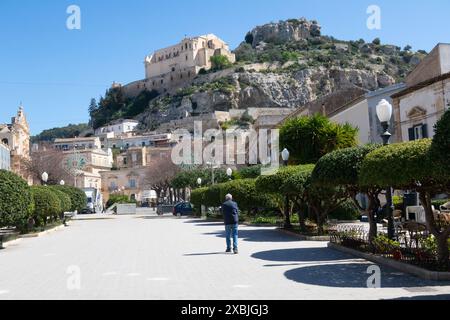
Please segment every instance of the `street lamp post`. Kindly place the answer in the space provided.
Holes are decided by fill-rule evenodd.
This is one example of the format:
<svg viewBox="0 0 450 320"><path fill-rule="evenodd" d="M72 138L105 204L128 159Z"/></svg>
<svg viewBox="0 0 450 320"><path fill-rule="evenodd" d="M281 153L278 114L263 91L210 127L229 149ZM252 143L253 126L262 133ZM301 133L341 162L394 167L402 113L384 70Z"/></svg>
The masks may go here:
<svg viewBox="0 0 450 320"><path fill-rule="evenodd" d="M386 99L382 99L376 107L377 116L381 124L383 131L381 135L383 141L383 145L387 146L392 135L389 131L389 126L392 116L392 106ZM393 213L392 189L391 185L386 188L386 205L388 225L387 229L388 233L388 239L395 239L395 228L394 224Z"/></svg>
<svg viewBox="0 0 450 320"><path fill-rule="evenodd" d="M47 172L43 172L41 176L42 181L44 184L45 185L46 185L48 180L49 176Z"/></svg>
<svg viewBox="0 0 450 320"><path fill-rule="evenodd" d="M285 219L284 228L287 229L291 229L292 227L292 225L290 219L290 211L289 209L290 205L289 197L287 194L285 197L285 202L284 211ZM285 167L286 165L287 168L290 155L290 152L285 148L282 152L281 154L284 165Z"/></svg>
<svg viewBox="0 0 450 320"><path fill-rule="evenodd" d="M226 172L227 175L229 179L230 182L232 179L233 170L230 168L228 168Z"/></svg>

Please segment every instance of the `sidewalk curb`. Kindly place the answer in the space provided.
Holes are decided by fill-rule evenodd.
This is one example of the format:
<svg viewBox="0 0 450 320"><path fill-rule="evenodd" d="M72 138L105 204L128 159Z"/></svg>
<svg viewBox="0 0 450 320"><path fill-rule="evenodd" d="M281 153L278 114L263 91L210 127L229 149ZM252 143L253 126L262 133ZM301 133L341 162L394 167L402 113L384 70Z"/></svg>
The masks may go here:
<svg viewBox="0 0 450 320"><path fill-rule="evenodd" d="M297 238L302 241L310 241L325 242L329 242L330 240L330 236L307 236L288 230L280 228L277 228L278 231Z"/></svg>
<svg viewBox="0 0 450 320"><path fill-rule="evenodd" d="M418 277L427 280L442 281L446 281L450 280L450 272L444 272L430 271L416 266L401 262L379 256L373 254L361 252L356 250L345 247L332 243L328 243L328 248L343 252L369 261L407 273Z"/></svg>
<svg viewBox="0 0 450 320"><path fill-rule="evenodd" d="M64 229L65 227L64 225L61 225L57 226L48 230L42 231L42 232L19 235L19 239L34 238L46 235L60 230L60 229Z"/></svg>

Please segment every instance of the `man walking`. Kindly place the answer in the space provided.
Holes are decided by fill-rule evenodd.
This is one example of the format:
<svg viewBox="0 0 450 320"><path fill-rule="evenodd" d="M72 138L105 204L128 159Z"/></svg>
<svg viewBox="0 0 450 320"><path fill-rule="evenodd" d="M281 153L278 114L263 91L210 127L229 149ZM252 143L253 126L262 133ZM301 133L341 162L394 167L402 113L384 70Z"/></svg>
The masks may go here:
<svg viewBox="0 0 450 320"><path fill-rule="evenodd" d="M231 253L231 236L233 239L233 250L234 254L238 254L238 233L239 215L239 211L238 206L236 202L232 201L232 194L227 194L225 198L226 200L222 206L222 213L224 218L226 234L227 253Z"/></svg>

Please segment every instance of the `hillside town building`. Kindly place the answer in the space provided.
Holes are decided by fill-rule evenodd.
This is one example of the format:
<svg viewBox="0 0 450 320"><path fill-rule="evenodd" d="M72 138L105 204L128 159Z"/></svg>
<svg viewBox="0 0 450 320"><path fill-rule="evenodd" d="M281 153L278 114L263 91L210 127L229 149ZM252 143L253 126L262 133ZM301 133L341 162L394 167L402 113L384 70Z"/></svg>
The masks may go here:
<svg viewBox="0 0 450 320"><path fill-rule="evenodd" d="M112 122L105 126L96 129L95 131L95 135L98 136L103 134L112 133L112 137L130 132L133 132L138 125L140 123L136 120L126 119L119 119L121 120L116 120Z"/></svg>
<svg viewBox="0 0 450 320"><path fill-rule="evenodd" d="M146 57L144 62L145 66L145 79L133 82L123 87L124 96L136 96L141 92L145 90L151 91L155 90L161 93L182 87L192 82L202 69L207 70L212 68L211 57L221 55L226 56L232 64L236 61L235 55L231 51L228 44L213 34L199 36L190 38L185 38L178 44L162 49L156 51L152 54ZM114 83L113 88L121 85Z"/></svg>
<svg viewBox="0 0 450 320"><path fill-rule="evenodd" d="M406 78L406 88L392 96L395 120L396 138L397 141L410 141L425 138L432 138L434 135L434 127L437 122L450 107L450 44L444 44L440 43L430 53Z"/></svg>

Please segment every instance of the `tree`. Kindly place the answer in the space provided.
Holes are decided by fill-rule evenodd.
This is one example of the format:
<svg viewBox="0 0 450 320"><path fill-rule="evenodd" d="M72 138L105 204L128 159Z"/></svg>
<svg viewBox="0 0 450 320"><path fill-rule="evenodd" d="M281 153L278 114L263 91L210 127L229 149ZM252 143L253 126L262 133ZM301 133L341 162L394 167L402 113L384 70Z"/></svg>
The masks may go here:
<svg viewBox="0 0 450 320"><path fill-rule="evenodd" d="M421 203L425 210L427 227L436 239L438 244L438 261L443 267L448 267L449 259L449 253L447 241L450 235L450 225L443 225L436 223L435 217L432 208L432 197L436 194L450 191L450 171L439 165L437 161L433 159L430 153L432 142L429 138L417 141L388 145L375 150L368 154L364 160L361 169L360 180L363 185L381 186L392 186L399 189L415 190L419 192Z"/></svg>
<svg viewBox="0 0 450 320"><path fill-rule="evenodd" d="M375 186L361 184L359 178L361 166L367 154L381 146L377 145L366 145L357 147L343 149L334 151L322 157L317 163L312 176L313 180L318 186L329 187L342 187L360 210L366 211L370 223L369 240L370 244L377 235L377 224L375 219L375 215L380 205L378 197L382 188ZM369 203L368 207L364 210L356 199L357 193L363 193L368 197Z"/></svg>
<svg viewBox="0 0 450 320"><path fill-rule="evenodd" d="M380 38L376 38L371 42L376 45L380 45L381 43L381 42Z"/></svg>
<svg viewBox="0 0 450 320"><path fill-rule="evenodd" d="M144 178L144 182L147 186L156 191L158 198L160 198L163 193L169 194L169 200L171 204L173 200L173 195L171 187L171 183L174 178L180 170L178 166L173 163L170 159L164 158L157 158L151 160L146 170Z"/></svg>
<svg viewBox="0 0 450 320"><path fill-rule="evenodd" d="M24 226L31 215L34 207L34 202L30 188L24 180L14 173L4 170L0 170L0 227L9 227L13 226L18 227Z"/></svg>
<svg viewBox="0 0 450 320"><path fill-rule="evenodd" d="M27 168L29 172L33 177L37 181L41 181L42 173L47 172L49 176L47 183L50 185L55 185L59 184L61 180L68 181L72 178L64 168L63 165L65 157L63 152L53 148L50 146L41 146L40 150L32 153L30 161L26 163Z"/></svg>
<svg viewBox="0 0 450 320"><path fill-rule="evenodd" d="M305 195L305 182L308 180L314 166L312 165L305 165L301 166L290 166L281 168L275 173L271 175L265 175L261 176L256 179L256 188L258 192L271 194L277 196L281 204L281 211L288 213L285 217L286 223L288 226L290 222L290 216L294 205L296 204L299 210L299 220L302 231L306 231L305 218L303 208L306 202ZM283 200L287 195L290 201L288 211L285 207L286 205Z"/></svg>
<svg viewBox="0 0 450 320"><path fill-rule="evenodd" d="M210 58L210 59L212 66L212 70L214 71L218 71L226 69L232 66L232 65L227 56L221 55L215 55Z"/></svg>
<svg viewBox="0 0 450 320"><path fill-rule="evenodd" d="M448 154L450 149L450 110L447 110L442 117L435 126L435 135L432 143L430 152L431 158L435 160L446 172L450 172L450 158Z"/></svg>
<svg viewBox="0 0 450 320"><path fill-rule="evenodd" d="M310 163L316 163L321 157L330 152L339 149L356 146L358 129L348 124L343 125L334 123L324 116L317 114L310 117L291 118L287 120L280 129L280 142L281 148L287 148L291 153L292 162L305 164Z"/></svg>

